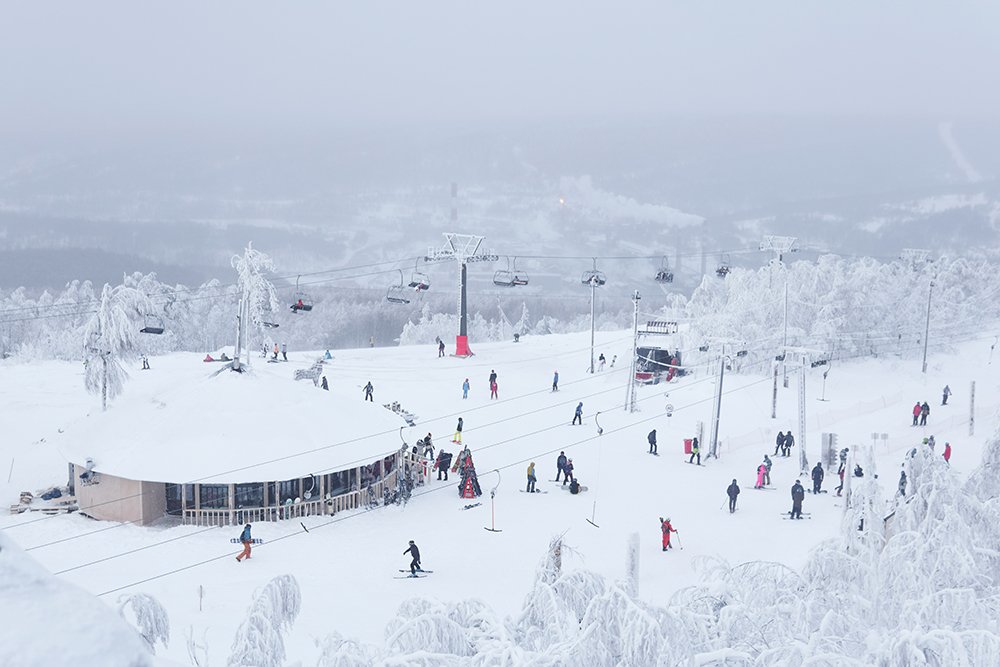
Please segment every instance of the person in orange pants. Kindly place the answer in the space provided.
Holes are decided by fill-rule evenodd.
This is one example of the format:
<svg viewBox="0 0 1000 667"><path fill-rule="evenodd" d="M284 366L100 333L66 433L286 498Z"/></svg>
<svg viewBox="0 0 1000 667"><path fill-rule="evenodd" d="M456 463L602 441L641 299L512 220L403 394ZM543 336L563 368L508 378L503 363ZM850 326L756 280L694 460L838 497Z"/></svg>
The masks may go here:
<svg viewBox="0 0 1000 667"><path fill-rule="evenodd" d="M251 532L251 525L247 523L239 539L244 545L244 551L238 556L236 558L238 562L242 562L243 557L250 559L252 541Z"/></svg>
<svg viewBox="0 0 1000 667"><path fill-rule="evenodd" d="M660 516L662 534L663 534L662 540L663 552L673 548L670 544L670 532L678 532L671 525L669 517L665 520Z"/></svg>

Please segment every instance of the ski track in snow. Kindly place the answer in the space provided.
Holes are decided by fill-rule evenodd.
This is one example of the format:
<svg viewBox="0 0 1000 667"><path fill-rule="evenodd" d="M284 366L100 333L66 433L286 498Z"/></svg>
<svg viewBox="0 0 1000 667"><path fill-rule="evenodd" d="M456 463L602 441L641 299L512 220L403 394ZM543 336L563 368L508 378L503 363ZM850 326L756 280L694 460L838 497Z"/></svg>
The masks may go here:
<svg viewBox="0 0 1000 667"><path fill-rule="evenodd" d="M759 559L801 568L815 544L839 532L842 509L834 493L805 497L804 506L812 521L783 521L780 516L791 508L790 487L799 478L808 487L808 474L799 474L796 381L778 392L778 420L770 420L771 382L764 377L727 375L719 434L735 437L762 427L772 434L761 443L722 449L718 461L708 457L709 442L703 442L703 468L684 464L683 443L702 420L708 438L714 383L704 366L668 386L639 387L640 413L624 412L626 364L590 376L583 371L590 359L589 333L524 338L520 343L475 343L472 359L438 358L435 346L341 350L325 372L331 387L363 400L358 386L371 379L377 404L396 401L421 418L403 434L409 444L431 431L437 448L459 451L450 441L458 416L464 417L463 443L471 448L484 493L481 507L456 511L471 501L458 497L457 477L418 488L408 506L303 519L309 534L295 520L254 525L254 536L265 539L247 563L235 563L237 527L159 526L144 528L93 521L77 514L42 519L38 512L0 518L0 528L52 573L95 594L153 578L124 591L150 593L166 607L174 630L170 646L158 655L188 665L183 631L193 626L195 639L206 632L212 664L222 664L255 591L279 574L294 574L302 588L302 612L286 642L287 663L315 664L319 652L314 640L332 632L382 645L384 628L403 600L423 594L447 602L480 597L502 615L518 612L551 536L559 532L584 558L567 557L565 568L589 568L612 580L625 577L626 540L634 532L641 536L639 597L664 607L674 592L696 581L690 562L699 555L719 555L734 564ZM912 388L912 400L833 425L840 447L871 443L872 432L890 434L876 449L882 481L891 496L904 452L928 434L953 445L952 468L965 474L979 463L983 442L996 426L984 408L977 416L976 436L969 436L967 423L936 431L934 423L969 414L968 381L977 379L977 405L990 406L1000 401L997 385L989 382L988 341L964 344L956 356L932 356L926 375L920 372L920 359L845 362L829 375L821 404L822 368L808 373L806 397L808 414L837 410ZM0 433L0 501L14 505L20 492L66 483L66 462L58 448L61 430L99 410L99 402L84 392L80 364L52 361L18 365L0 361ZM219 369L201 362L202 354L177 353L151 359L152 372L132 374L125 395L154 397L177 391ZM792 458L775 458L770 478L778 493L741 492L738 513L728 513L726 488L735 476L741 486L752 486L761 455L774 453L774 432L790 428L797 439ZM554 490L555 459L562 449L573 459L577 476L590 490L580 497L565 493L523 494L526 466L534 460L541 490ZM289 351L290 364L267 364L252 358L257 381L292 382L293 370L308 367L319 354ZM410 562L402 552L412 538L435 576L409 582L392 578ZM632 336L627 332L598 332L596 353L628 359ZM274 414L272 430L262 430L256 455L280 455L280 440L290 436L281 414ZM661 553L659 517L670 516L685 549ZM338 442L338 419L352 419L351 405L331 405L330 413L315 416L328 422L329 443ZM909 408L918 399L933 406L928 428L910 428ZM819 457L820 431L805 436L810 468ZM646 433L657 428L660 457L649 457ZM489 401L489 370L497 370L500 400ZM392 432L372 458L399 448L399 437ZM566 428L580 400L584 402L584 426ZM214 428L212 404L200 415L205 429ZM948 383L956 394L941 408L940 389ZM663 412L663 391L676 409L669 419ZM549 392L554 370L560 372L560 392ZM473 388L463 402L461 383L467 376ZM239 466L205 455L225 471ZM837 486L835 470L828 472L824 488ZM488 493L497 484L497 468L502 478L493 504ZM598 410L604 435L598 437L593 417ZM488 532L492 508L499 533ZM128 552L125 556L83 567L78 566ZM112 606L121 592L99 598ZM169 451L150 451L150 457L169 457ZM321 391L302 380L301 391ZM199 612L199 586L205 591Z"/></svg>

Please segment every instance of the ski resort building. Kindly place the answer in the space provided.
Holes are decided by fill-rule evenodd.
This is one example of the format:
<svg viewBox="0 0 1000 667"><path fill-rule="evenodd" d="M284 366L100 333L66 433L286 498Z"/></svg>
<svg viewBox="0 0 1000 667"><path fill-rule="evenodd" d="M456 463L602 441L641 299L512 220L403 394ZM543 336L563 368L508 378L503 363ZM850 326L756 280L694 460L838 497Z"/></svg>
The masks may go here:
<svg viewBox="0 0 1000 667"><path fill-rule="evenodd" d="M424 483L430 463L404 445L406 423L398 414L361 396L321 390L311 381L294 381L294 371L304 364L259 362L242 375L180 354L158 359L155 371L135 377L106 412L95 411L66 430L61 450L70 462L70 482L82 513L96 519L147 525L170 516L195 525L230 525L329 514L382 502L398 488L401 473L413 483Z"/></svg>

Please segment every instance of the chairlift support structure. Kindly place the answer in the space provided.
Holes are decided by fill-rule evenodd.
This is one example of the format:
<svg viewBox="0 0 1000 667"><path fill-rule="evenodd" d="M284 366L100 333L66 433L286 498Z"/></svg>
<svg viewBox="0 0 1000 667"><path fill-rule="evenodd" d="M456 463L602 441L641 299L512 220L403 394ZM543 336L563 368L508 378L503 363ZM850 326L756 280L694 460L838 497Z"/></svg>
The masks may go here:
<svg viewBox="0 0 1000 667"><path fill-rule="evenodd" d="M783 254L792 251L792 247L798 238L794 237L771 236L764 236L762 241L759 246L759 250L774 252L775 258L780 263L783 259Z"/></svg>
<svg viewBox="0 0 1000 667"><path fill-rule="evenodd" d="M391 303L400 304L408 304L410 303L409 299L405 297L405 288L402 270L398 270L400 276L398 285L390 285L387 291L386 300Z"/></svg>
<svg viewBox="0 0 1000 667"><path fill-rule="evenodd" d="M298 313L298 311L304 311L308 312L312 310L313 306L312 300L308 294L300 290L299 285L300 276L297 276L296 287L293 297L293 302L290 308L294 313Z"/></svg>
<svg viewBox="0 0 1000 667"><path fill-rule="evenodd" d="M425 262L442 261L456 261L460 268L460 289L459 304L460 330L456 340L456 356L466 357L471 356L471 351L468 346L467 323L467 264L471 262L496 262L499 258L492 249L486 249L482 247L485 237L480 236L445 232L445 245L437 247L429 247Z"/></svg>

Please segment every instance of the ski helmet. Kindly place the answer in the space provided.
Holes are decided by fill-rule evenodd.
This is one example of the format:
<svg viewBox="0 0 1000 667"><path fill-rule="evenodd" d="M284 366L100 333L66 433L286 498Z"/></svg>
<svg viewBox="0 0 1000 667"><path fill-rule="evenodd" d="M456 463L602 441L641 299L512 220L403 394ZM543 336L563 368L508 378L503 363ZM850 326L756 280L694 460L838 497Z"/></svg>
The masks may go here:
<svg viewBox="0 0 1000 667"><path fill-rule="evenodd" d="M411 539L409 542L410 545L413 545L414 543L413 539L412 541Z"/></svg>

